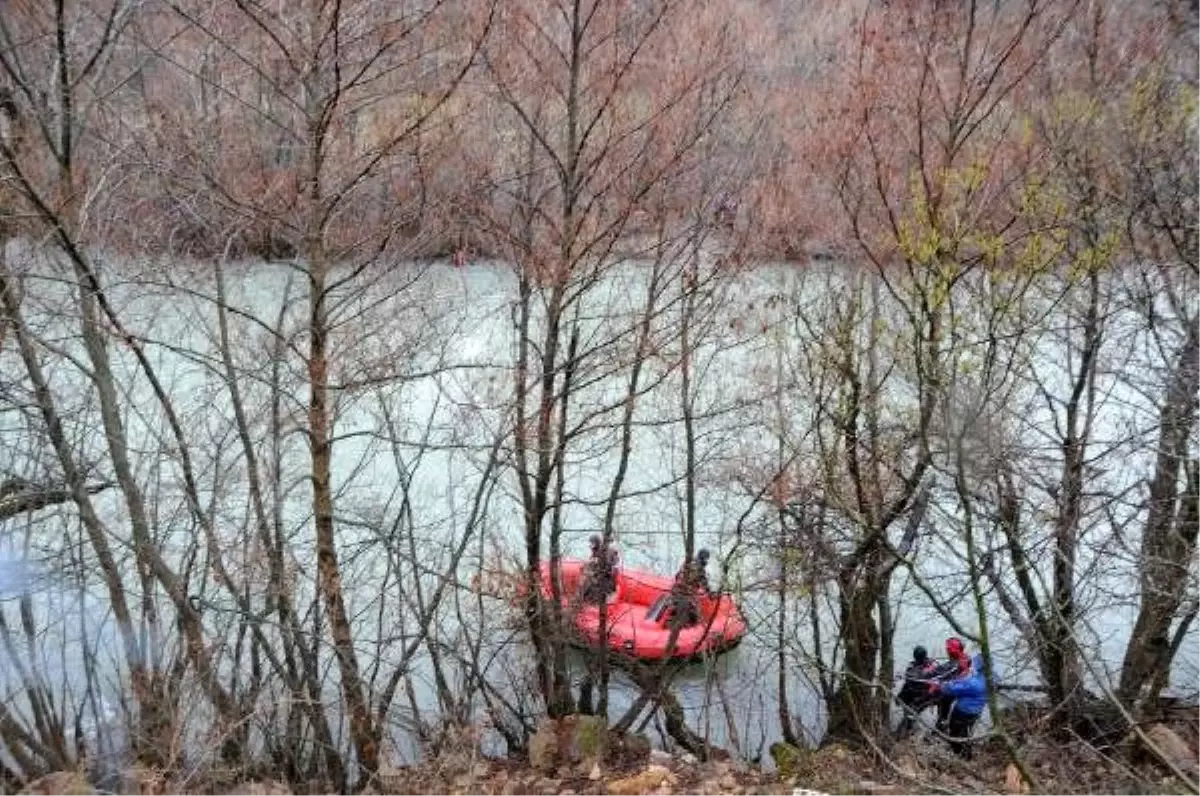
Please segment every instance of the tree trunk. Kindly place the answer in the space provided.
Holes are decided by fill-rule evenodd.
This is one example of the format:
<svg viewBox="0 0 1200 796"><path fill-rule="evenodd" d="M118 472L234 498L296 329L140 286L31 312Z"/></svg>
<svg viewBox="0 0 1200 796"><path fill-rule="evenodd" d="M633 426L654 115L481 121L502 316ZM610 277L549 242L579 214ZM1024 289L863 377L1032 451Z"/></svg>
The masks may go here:
<svg viewBox="0 0 1200 796"><path fill-rule="evenodd" d="M1200 484L1200 467L1195 460L1185 463L1197 415L1197 391L1200 386L1200 368L1196 361L1200 353L1200 333L1193 321L1166 390L1161 408L1157 459L1149 496L1147 517L1142 536L1140 607L1123 661L1117 693L1122 702L1139 712L1145 701L1144 688L1169 669L1171 657L1170 629L1183 600L1196 549ZM1181 468L1186 473L1181 486Z"/></svg>
<svg viewBox="0 0 1200 796"><path fill-rule="evenodd" d="M155 555L144 501L129 458L117 391L101 333L97 324L95 299L87 285L87 281L81 274L80 301L82 334L92 367L93 381L97 389L101 416L112 464L128 516L133 538L137 566L143 577L144 587L151 587L149 558ZM150 695L140 707L134 747L140 761L152 766L165 767L169 761L163 742L175 733L165 707L152 663L147 670ZM181 622L188 629L189 643L204 645L195 615L181 618ZM177 598L183 586L176 586Z"/></svg>
<svg viewBox="0 0 1200 796"><path fill-rule="evenodd" d="M1084 471L1095 411L1095 380L1103 330L1100 315L1100 270L1093 268L1088 275L1088 302L1083 323L1083 338L1078 371L1075 375L1066 410L1064 437L1061 444L1063 459L1062 474L1058 490L1058 510L1055 522L1055 542L1052 572L1052 598L1049 602L1050 612L1043 625L1046 631L1040 641L1041 665L1060 727L1069 727L1077 713L1083 697L1078 646L1076 642L1075 565L1084 500Z"/></svg>
<svg viewBox="0 0 1200 796"><path fill-rule="evenodd" d="M856 583L862 570L857 567L839 577L840 603L840 635L843 647L843 670L840 683L829 706L828 738L859 744L864 737L877 738L885 724L886 715L881 715L877 681L880 634L874 613L878 602L877 590L872 584Z"/></svg>
<svg viewBox="0 0 1200 796"><path fill-rule="evenodd" d="M0 300L3 304L6 322L14 331L20 354L31 382L38 409L46 426L47 435L52 445L100 567L121 639L126 664L129 668L134 696L139 710L156 714L155 697L140 645L135 635L126 592L115 557L109 544L107 532L97 516L87 493L83 476L77 466L44 371L38 358L34 342L23 320L16 294L9 281L6 266L0 261Z"/></svg>
<svg viewBox="0 0 1200 796"><path fill-rule="evenodd" d="M349 715L351 736L359 765L366 777L378 771L379 754L371 717L363 689L350 621L345 607L333 518L333 492L331 472L331 412L329 407L327 341L329 326L326 308L326 264L321 244L315 237L307 245L310 288L309 353L308 370L310 393L308 417L313 494L312 498L320 591L327 611L344 702Z"/></svg>
<svg viewBox="0 0 1200 796"><path fill-rule="evenodd" d="M792 550L789 542L785 524L781 515L780 520L780 542L778 555L780 569L778 587L778 615L776 640L777 648L777 689L778 715L781 734L785 742L795 746L799 745L790 711L787 688L786 643L787 612L789 561Z"/></svg>

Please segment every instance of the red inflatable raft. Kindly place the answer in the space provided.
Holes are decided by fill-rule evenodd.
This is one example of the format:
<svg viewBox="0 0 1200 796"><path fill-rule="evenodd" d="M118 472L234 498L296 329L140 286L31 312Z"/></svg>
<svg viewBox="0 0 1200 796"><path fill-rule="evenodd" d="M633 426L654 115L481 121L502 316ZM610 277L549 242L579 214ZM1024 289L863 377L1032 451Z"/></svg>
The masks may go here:
<svg viewBox="0 0 1200 796"><path fill-rule="evenodd" d="M661 596L669 592L673 582L672 578L644 571L621 568L616 573L617 592L609 601L607 612L608 644L611 649L643 660L661 660L667 657L667 647L671 631L664 620L654 621L647 618L648 611ZM723 594L718 597L698 596L701 621L678 632L670 659L684 659L723 652L739 644L747 630L745 619L730 597ZM599 637L600 611L596 604L580 605L571 599L579 587L586 562L574 559L561 559L563 606L574 612L573 621L583 643L594 645ZM543 596L551 597L549 563L544 561L541 568Z"/></svg>

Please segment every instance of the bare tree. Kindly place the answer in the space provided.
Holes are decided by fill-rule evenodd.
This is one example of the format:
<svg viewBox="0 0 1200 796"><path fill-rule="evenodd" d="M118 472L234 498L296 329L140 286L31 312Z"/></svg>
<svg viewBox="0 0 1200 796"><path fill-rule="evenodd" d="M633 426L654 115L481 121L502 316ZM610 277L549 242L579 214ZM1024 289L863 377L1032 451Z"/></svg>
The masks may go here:
<svg viewBox="0 0 1200 796"><path fill-rule="evenodd" d="M486 230L517 265L514 457L524 519L527 617L537 654L538 681L551 716L572 710L565 656L557 568L562 546L563 473L572 439L581 439L614 410L622 410L622 445L606 504L602 533L610 539L630 449L630 426L638 397L648 389L640 379L646 358L661 342L651 335L651 322L675 301L666 290L681 267L681 236L694 236L691 216L676 209L679 198L669 187L688 188L702 140L732 101L739 74L730 69L729 32L697 8L685 13L682 4L657 1L628 14L623 3L597 0L546 7L518 2L506 7L497 24L501 42L521 41L521 47L497 46L486 51L487 72L498 103L498 128L505 140L519 143L502 150L508 160L494 173L493 197L484 215ZM585 332L593 298L616 272L630 247L650 261L645 300L631 326L602 325L599 335ZM625 395L616 406L589 408L571 419L571 397L603 374L627 372ZM554 591L548 606L540 597L540 573L546 539ZM704 185L689 203L707 207ZM665 82L660 67L670 58L676 62ZM685 29L697 36L682 47ZM633 357L618 353L632 342ZM645 232L651 239L648 245L633 234Z"/></svg>
<svg viewBox="0 0 1200 796"><path fill-rule="evenodd" d="M236 241L242 228L271 230L295 256L293 265L307 284L308 315L302 356L308 392L304 432L308 441L313 524L318 581L357 762L365 779L378 771L385 718L410 656L421 646L419 637L373 701L359 652L344 583L343 552L339 552L333 463L337 401L363 386L399 379L406 368L381 358L358 370L336 366L335 335L371 297L371 289L405 248L406 215L420 211L418 196L390 207L378 200L396 170L411 173L421 132L442 112L464 75L490 22L490 8L473 18L449 3L436 2L411 14L374 3L354 4L315 2L294 9L274 10L256 3L238 3L235 9L212 9L172 3L172 9L185 26L181 42L217 47L220 67L188 75L203 91L222 98L230 113L277 135L275 190L264 195L236 168L237 148L195 148L184 158L185 169L167 177L177 193L205 185L235 224L229 235ZM472 37L456 48L447 38L455 25L469 24ZM418 591L418 604L426 631L431 617L426 596ZM400 114L393 119L380 112L383 107Z"/></svg>
<svg viewBox="0 0 1200 796"><path fill-rule="evenodd" d="M1010 109L1061 34L1076 4L1030 2L1011 7L986 9L973 4L962 15L933 4L918 3L866 11L858 24L858 46L845 100L835 103L837 125L813 140L814 150L836 167L831 177L844 212L849 236L876 274L868 283L848 288L843 310L832 312L829 321L838 342L829 356L841 388L831 420L838 437L825 436L825 454L836 466L836 480L826 485L840 512L859 529L854 545L838 560L838 585L843 677L830 709L830 735L849 738L876 735L887 713L886 691L878 683L892 676L888 578L907 535L891 540L888 532L917 507L915 500L937 457L932 424L946 392L952 353L959 344L958 320L949 298L972 272L995 264L997 254L1019 239L1006 180L1027 154L1011 135ZM905 379L912 396L900 440L889 441L884 414L890 383ZM902 336L903 344L885 362L882 329Z"/></svg>

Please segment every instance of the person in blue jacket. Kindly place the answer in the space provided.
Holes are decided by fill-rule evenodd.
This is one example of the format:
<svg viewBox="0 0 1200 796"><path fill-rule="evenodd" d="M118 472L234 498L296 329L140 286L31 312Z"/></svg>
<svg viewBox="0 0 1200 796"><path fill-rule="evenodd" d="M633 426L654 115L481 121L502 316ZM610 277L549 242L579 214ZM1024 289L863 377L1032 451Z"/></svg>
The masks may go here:
<svg viewBox="0 0 1200 796"><path fill-rule="evenodd" d="M967 654L963 641L956 637L950 637L945 640L946 668L937 679L942 682L966 676L971 667L971 656ZM936 730L945 737L948 731L948 718L954 702L953 697L936 694L937 708Z"/></svg>
<svg viewBox="0 0 1200 796"><path fill-rule="evenodd" d="M987 704L987 685L985 677L984 660L982 655L977 654L971 659L969 668L965 669L958 678L942 683L933 682L930 687L932 691L940 693L943 699L952 700L945 728L952 750L957 754L967 759L971 759L971 749L969 740L973 727Z"/></svg>

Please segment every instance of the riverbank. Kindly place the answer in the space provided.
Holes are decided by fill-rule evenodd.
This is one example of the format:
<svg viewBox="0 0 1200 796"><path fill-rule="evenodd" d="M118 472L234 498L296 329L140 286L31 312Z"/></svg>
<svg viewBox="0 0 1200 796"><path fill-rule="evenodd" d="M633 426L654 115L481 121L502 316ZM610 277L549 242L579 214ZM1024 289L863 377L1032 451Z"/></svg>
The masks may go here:
<svg viewBox="0 0 1200 796"><path fill-rule="evenodd" d="M1151 724L1141 732L1157 748L1152 752L1134 733L1115 746L1102 750L1081 741L1055 741L1033 734L1018 741L1022 761L1035 782L1034 790L1023 780L997 736L978 737L971 761L954 756L939 739L923 733L893 744L890 749L852 749L837 743L809 751L776 743L762 766L737 760L717 748L704 762L689 754L653 749L645 736L608 734L593 717L573 716L557 721L544 720L530 740L527 756L489 759L480 752L477 731L468 730L443 739L443 751L414 766L385 766L361 794L555 794L559 796L669 794L829 794L991 793L1020 795L1034 793L1128 793L1187 794L1197 774L1198 725L1194 714L1167 724ZM117 781L98 785L79 772L58 772L38 779L19 792L32 794L117 792L145 794L186 793L298 794L322 792L301 783L285 784L259 771L257 776L215 770L176 775L134 766Z"/></svg>

